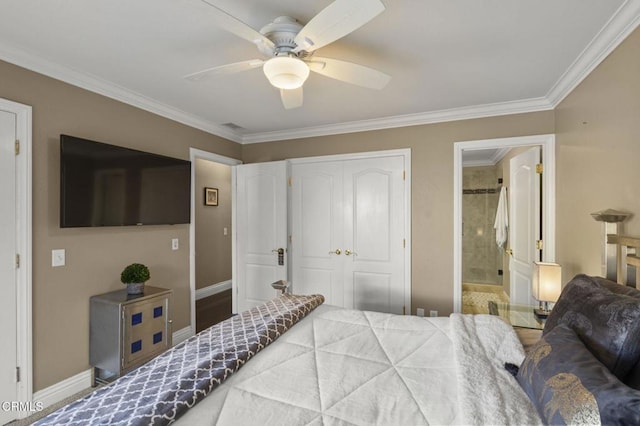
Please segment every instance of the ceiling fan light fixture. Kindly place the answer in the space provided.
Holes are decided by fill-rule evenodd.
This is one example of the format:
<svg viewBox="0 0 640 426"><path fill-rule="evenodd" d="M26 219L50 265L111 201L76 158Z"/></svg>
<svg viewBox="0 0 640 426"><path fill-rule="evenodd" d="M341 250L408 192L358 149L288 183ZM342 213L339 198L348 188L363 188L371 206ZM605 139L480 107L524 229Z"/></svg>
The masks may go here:
<svg viewBox="0 0 640 426"><path fill-rule="evenodd" d="M309 76L309 68L305 62L297 58L289 56L277 56L270 59L264 63L263 70L267 78L272 85L280 89L284 89L288 90L300 88Z"/></svg>

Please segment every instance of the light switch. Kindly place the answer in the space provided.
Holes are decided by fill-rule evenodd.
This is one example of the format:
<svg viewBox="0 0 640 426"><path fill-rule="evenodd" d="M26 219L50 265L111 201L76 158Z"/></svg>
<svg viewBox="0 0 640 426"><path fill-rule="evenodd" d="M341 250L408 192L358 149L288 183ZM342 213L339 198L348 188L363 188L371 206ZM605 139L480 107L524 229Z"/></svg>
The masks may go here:
<svg viewBox="0 0 640 426"><path fill-rule="evenodd" d="M52 267L66 266L65 265L65 249L56 249L52 250Z"/></svg>
<svg viewBox="0 0 640 426"><path fill-rule="evenodd" d="M228 229L227 227L223 227L223 235L226 236L228 235Z"/></svg>
<svg viewBox="0 0 640 426"><path fill-rule="evenodd" d="M177 238L175 238L171 240L171 247L174 251L179 249L179 239Z"/></svg>

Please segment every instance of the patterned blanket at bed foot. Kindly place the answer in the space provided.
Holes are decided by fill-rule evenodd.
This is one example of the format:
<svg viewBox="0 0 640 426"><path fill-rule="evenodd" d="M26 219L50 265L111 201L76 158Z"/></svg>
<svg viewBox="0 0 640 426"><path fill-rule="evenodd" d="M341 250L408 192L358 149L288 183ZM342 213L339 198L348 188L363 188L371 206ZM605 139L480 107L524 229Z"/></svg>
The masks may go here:
<svg viewBox="0 0 640 426"><path fill-rule="evenodd" d="M322 295L303 296L283 295L204 330L105 387L99 389L87 396L58 410L39 421L36 425L96 425L100 424L119 425L166 425L174 422L178 417L208 394L261 350L267 346L317 307L325 301Z"/></svg>

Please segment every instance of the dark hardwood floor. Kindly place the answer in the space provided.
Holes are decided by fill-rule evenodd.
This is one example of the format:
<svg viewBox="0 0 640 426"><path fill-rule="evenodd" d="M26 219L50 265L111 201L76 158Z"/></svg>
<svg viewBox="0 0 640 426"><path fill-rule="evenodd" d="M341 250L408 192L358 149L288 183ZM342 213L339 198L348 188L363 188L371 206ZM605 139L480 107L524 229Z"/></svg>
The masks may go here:
<svg viewBox="0 0 640 426"><path fill-rule="evenodd" d="M232 316L232 290L230 289L225 291L196 301L196 332L198 332Z"/></svg>

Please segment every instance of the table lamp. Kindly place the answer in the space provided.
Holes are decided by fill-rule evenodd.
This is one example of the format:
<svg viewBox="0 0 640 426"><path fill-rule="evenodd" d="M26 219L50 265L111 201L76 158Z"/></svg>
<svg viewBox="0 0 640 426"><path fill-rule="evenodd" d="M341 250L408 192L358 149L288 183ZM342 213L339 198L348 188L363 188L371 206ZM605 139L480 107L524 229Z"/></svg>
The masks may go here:
<svg viewBox="0 0 640 426"><path fill-rule="evenodd" d="M532 285L532 293L534 298L539 301L539 307L534 309L534 314L540 318L545 318L550 314L549 306L549 302L554 302L558 300L561 292L561 285L562 281L561 274L561 265L553 263L534 262L534 267Z"/></svg>

